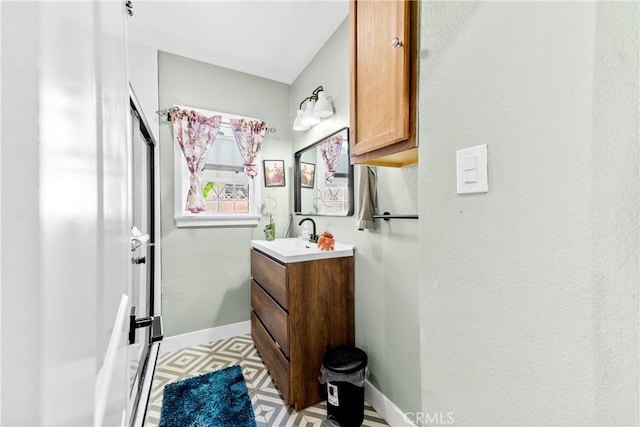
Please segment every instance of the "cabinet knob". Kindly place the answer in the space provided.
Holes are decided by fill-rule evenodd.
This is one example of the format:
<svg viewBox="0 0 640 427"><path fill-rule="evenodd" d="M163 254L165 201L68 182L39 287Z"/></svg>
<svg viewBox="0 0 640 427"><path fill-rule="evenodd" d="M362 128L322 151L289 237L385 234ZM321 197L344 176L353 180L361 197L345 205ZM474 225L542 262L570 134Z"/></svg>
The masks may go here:
<svg viewBox="0 0 640 427"><path fill-rule="evenodd" d="M395 48L401 47L403 44L403 42L397 37L396 37L392 40L391 45L394 49Z"/></svg>

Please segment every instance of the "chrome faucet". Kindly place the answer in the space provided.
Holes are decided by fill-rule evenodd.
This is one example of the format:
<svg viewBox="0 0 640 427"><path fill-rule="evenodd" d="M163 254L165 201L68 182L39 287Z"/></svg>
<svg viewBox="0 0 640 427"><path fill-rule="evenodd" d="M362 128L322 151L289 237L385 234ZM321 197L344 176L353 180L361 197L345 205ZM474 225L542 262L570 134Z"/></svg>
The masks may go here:
<svg viewBox="0 0 640 427"><path fill-rule="evenodd" d="M312 229L312 233L310 237L310 242L317 242L318 238L317 234L316 233L316 226L315 221L311 218L308 217L301 220L298 225L301 226L305 221L309 221L311 222L313 227Z"/></svg>

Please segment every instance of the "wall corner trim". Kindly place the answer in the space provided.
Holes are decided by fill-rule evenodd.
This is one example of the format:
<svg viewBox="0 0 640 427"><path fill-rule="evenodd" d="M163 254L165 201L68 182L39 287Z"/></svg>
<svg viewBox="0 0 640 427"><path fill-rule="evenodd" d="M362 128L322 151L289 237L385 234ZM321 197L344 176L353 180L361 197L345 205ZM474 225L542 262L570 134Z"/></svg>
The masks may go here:
<svg viewBox="0 0 640 427"><path fill-rule="evenodd" d="M392 427L415 427L417 426L404 416L406 414L381 392L368 381L365 381L365 399L367 403L372 406L381 417Z"/></svg>
<svg viewBox="0 0 640 427"><path fill-rule="evenodd" d="M162 354L206 343L230 338L236 336L248 334L251 332L250 321L240 322L201 330L165 338L161 343L160 352Z"/></svg>

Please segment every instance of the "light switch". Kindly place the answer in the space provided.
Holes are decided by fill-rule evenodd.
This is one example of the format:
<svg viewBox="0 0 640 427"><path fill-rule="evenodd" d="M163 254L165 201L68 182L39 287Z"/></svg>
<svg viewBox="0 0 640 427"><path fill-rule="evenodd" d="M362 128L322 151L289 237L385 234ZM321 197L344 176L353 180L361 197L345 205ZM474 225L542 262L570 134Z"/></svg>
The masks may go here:
<svg viewBox="0 0 640 427"><path fill-rule="evenodd" d="M456 151L456 157L457 179L457 194L470 193L488 192L487 154L487 144Z"/></svg>
<svg viewBox="0 0 640 427"><path fill-rule="evenodd" d="M477 182L477 159L476 155L471 157L465 158L463 160L463 183L473 183Z"/></svg>

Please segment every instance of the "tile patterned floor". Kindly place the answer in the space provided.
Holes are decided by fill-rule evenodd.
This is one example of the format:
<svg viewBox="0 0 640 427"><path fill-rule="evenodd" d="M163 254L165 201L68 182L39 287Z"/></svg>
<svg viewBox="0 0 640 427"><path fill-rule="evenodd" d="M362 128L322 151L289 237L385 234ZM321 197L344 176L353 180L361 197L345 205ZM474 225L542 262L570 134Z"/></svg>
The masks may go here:
<svg viewBox="0 0 640 427"><path fill-rule="evenodd" d="M163 390L165 385L174 381L214 371L238 364L242 367L252 403L258 427L301 427L305 426L322 427L326 416L326 401L296 413L292 407L285 405L258 353L249 334L188 348L169 353L161 354L158 359L146 422L146 426L154 427L159 424ZM365 418L363 426L380 427L389 425L365 402Z"/></svg>

